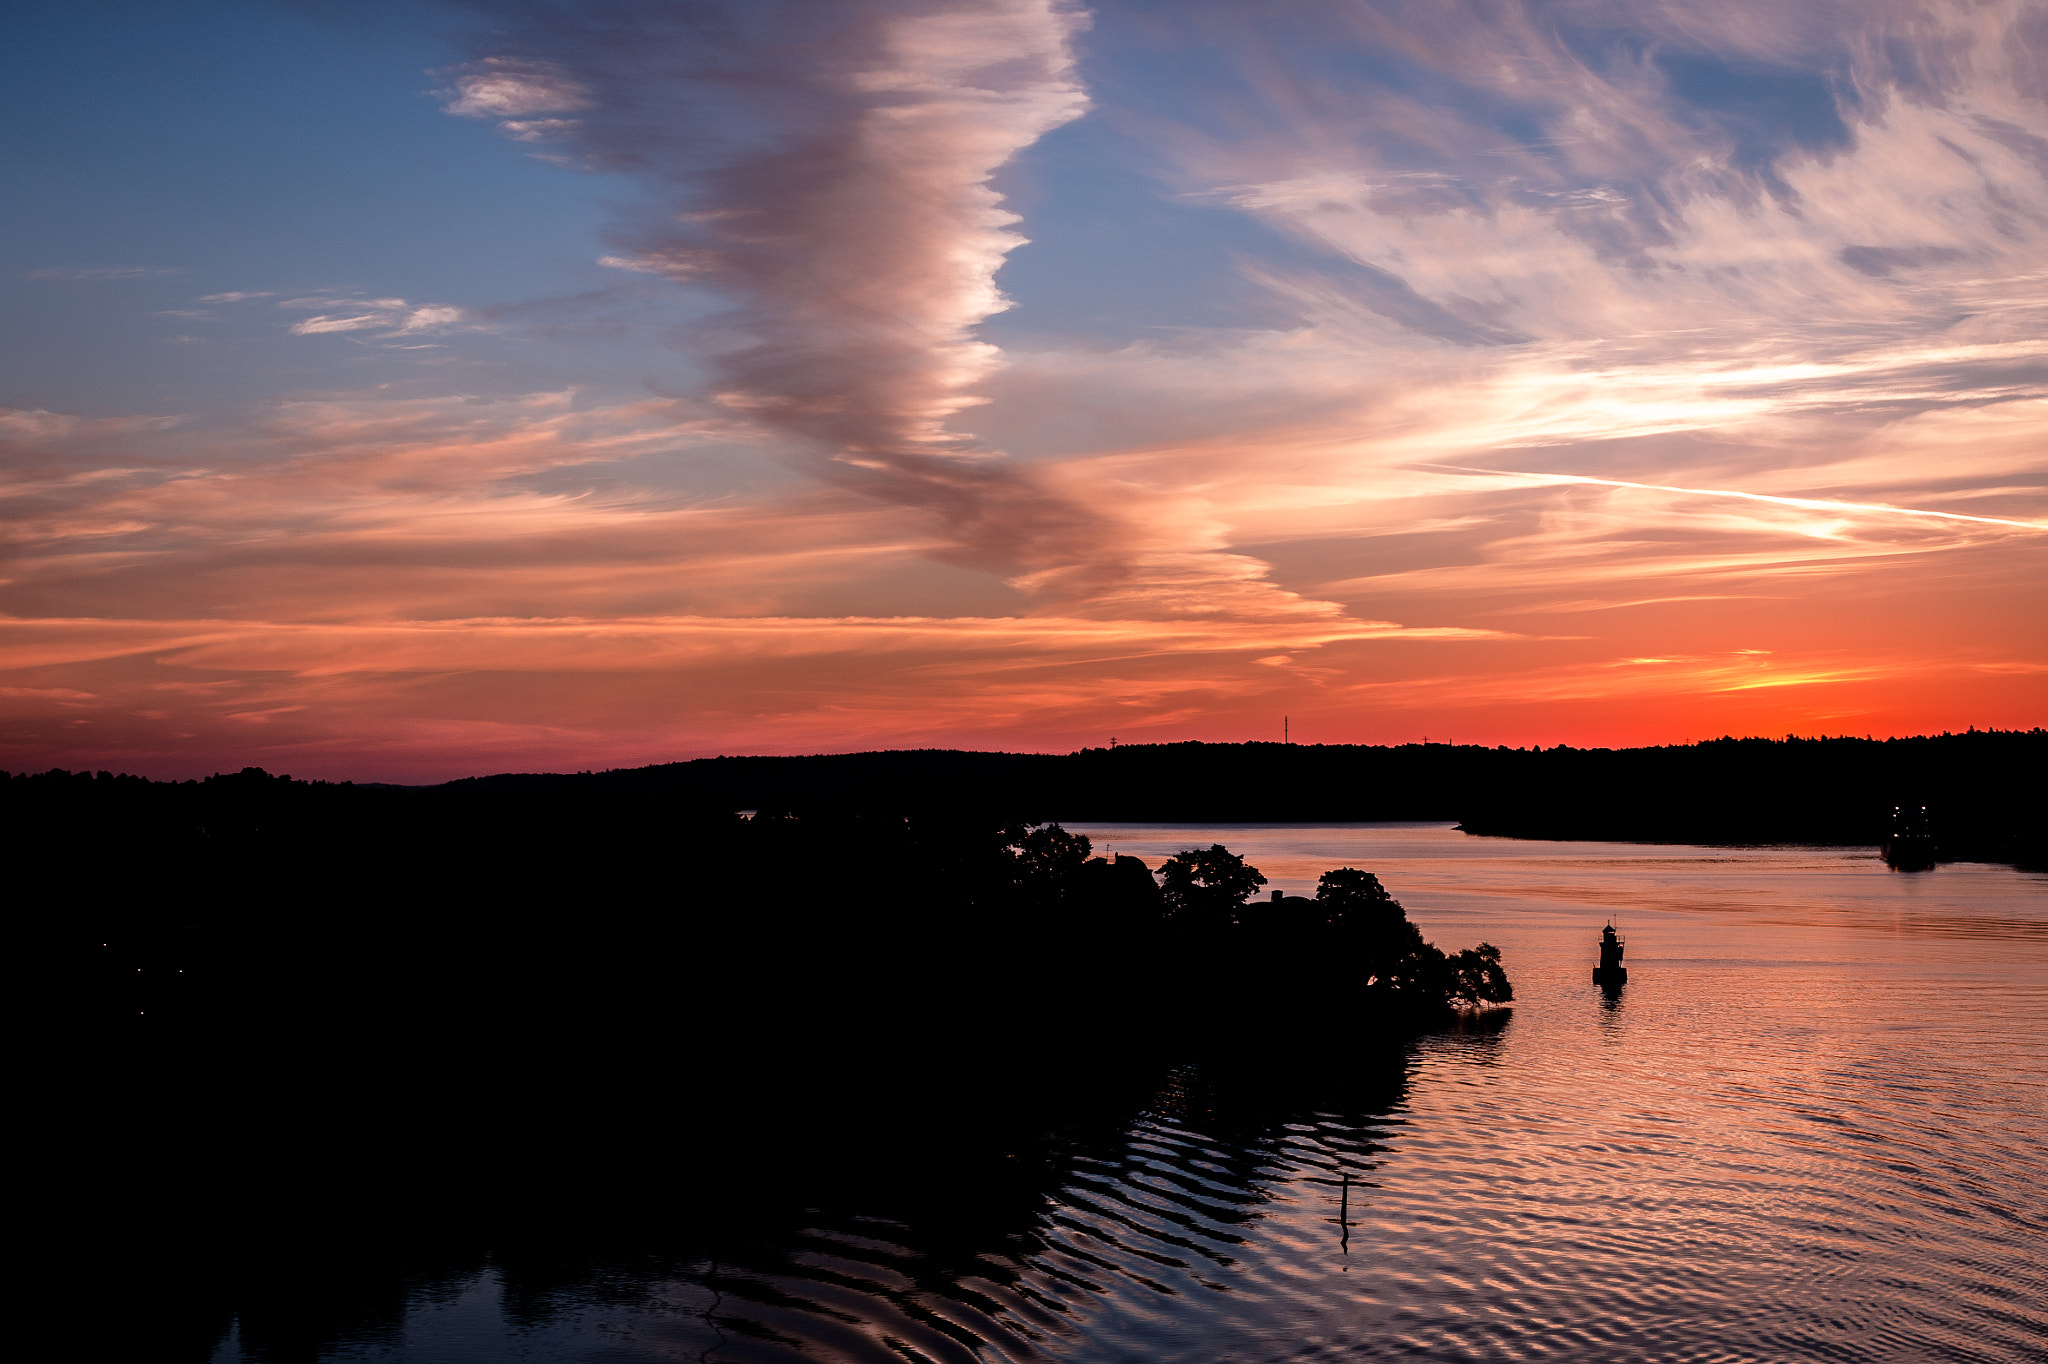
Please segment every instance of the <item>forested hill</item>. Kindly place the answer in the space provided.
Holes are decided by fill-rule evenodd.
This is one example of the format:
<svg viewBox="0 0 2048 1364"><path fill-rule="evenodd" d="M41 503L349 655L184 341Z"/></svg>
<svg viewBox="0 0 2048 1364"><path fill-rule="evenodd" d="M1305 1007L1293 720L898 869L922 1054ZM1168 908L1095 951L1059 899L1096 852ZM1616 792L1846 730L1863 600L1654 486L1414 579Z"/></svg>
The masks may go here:
<svg viewBox="0 0 2048 1364"><path fill-rule="evenodd" d="M1015 818L1079 821L1253 821L1458 820L1471 832L1533 837L1720 843L1795 842L1872 845L1884 837L1893 805L1928 805L1947 858L2041 861L2048 810L2040 774L2048 769L2048 729L1977 731L1905 738L1721 739L1689 745L1632 749L1508 748L1422 744L1391 746L1178 743L1085 749L1067 756L922 750L788 757L728 757L580 775L502 775L449 785L506 791L633 790L725 808L984 808Z"/></svg>
<svg viewBox="0 0 2048 1364"><path fill-rule="evenodd" d="M662 811L846 810L870 813L971 812L1007 820L1264 822L1453 819L1474 833L1535 837L1712 843L1800 842L1873 845L1884 837L1893 805L1928 806L1944 859L2045 862L2048 729L1975 731L1906 738L1720 739L1691 745L1626 749L1176 743L1095 748L1064 755L918 750L784 757L727 757L578 774L503 774L414 789L222 778L202 783L162 783L58 772L16 776L0 785L17 827L41 825L64 809L112 834L122 824L236 823L258 807L286 819L318 818L334 828L418 817L466 824L484 810L559 811L563 830L586 823L580 809L663 818Z"/></svg>

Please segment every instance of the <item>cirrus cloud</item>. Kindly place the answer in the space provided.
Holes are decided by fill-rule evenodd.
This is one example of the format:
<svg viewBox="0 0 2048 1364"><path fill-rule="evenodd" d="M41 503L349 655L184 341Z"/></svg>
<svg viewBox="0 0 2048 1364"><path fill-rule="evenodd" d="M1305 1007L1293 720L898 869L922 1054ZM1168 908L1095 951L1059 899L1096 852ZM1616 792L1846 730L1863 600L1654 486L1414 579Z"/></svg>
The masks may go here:
<svg viewBox="0 0 2048 1364"><path fill-rule="evenodd" d="M486 57L454 73L454 89L441 92L446 112L459 117L515 119L531 115L567 112L588 107L591 100L585 87L554 63L538 60L521 60L503 57Z"/></svg>
<svg viewBox="0 0 2048 1364"><path fill-rule="evenodd" d="M289 334L302 336L369 331L386 338L445 332L463 326L474 327L463 310L449 305L415 304L398 298L366 299L346 296L338 297L313 296L284 300L276 306L287 309L337 308L336 312L318 314L289 325Z"/></svg>
<svg viewBox="0 0 2048 1364"><path fill-rule="evenodd" d="M158 278L183 273L185 267L137 265L116 266L47 267L27 272L24 277L31 280L87 282L98 281L122 281Z"/></svg>

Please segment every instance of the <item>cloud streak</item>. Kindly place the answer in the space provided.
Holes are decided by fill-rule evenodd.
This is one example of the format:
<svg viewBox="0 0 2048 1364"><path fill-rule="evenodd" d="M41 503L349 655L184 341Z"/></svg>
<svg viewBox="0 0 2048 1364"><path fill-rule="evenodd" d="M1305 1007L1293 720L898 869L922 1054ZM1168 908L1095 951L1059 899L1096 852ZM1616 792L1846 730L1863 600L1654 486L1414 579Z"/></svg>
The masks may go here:
<svg viewBox="0 0 2048 1364"><path fill-rule="evenodd" d="M380 339L442 333L470 323L463 309L447 305L415 304L399 298L367 299L351 296L310 296L283 300L275 306L286 310L338 309L293 322L287 329L291 335L305 336L372 331ZM261 295L245 294L223 296L228 302Z"/></svg>
<svg viewBox="0 0 2048 1364"><path fill-rule="evenodd" d="M140 280L158 278L183 273L183 267L135 265L119 266L47 267L28 272L24 277L30 280L83 282Z"/></svg>
<svg viewBox="0 0 2048 1364"><path fill-rule="evenodd" d="M1685 488L1582 476L1503 472L1513 477L1526 478L1536 485L1573 484L1627 488L1692 496L1730 498L1811 510L1915 517L2009 527L2029 531L2048 532L2048 521L2016 520L1892 506L1884 504L1776 496L1735 490Z"/></svg>
<svg viewBox="0 0 2048 1364"><path fill-rule="evenodd" d="M1109 536L1085 510L1046 493L994 452L949 425L999 359L972 329L1006 304L993 279L1006 254L1024 241L989 178L1021 150L1086 108L1071 52L1080 13L1056 0L858 0L844 5L692 6L625 4L596 13L514 6L501 11L519 23L492 40L542 56L488 55L457 80L464 113L582 111L577 128L562 131L591 166L625 171L650 189L648 208L616 235L624 251L605 262L715 291L734 305L717 329L718 400L788 438L806 469L843 487L939 515L956 539L955 557L1003 572L1100 561Z"/></svg>

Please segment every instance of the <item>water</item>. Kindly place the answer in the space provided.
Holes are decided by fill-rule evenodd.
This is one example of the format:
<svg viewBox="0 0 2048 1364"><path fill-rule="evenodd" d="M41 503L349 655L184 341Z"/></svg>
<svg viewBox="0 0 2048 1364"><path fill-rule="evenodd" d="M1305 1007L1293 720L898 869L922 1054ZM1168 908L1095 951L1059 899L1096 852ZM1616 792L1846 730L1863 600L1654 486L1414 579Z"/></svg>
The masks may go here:
<svg viewBox="0 0 2048 1364"><path fill-rule="evenodd" d="M811 1189L793 1216L706 1237L679 1226L674 1250L584 1254L565 1265L498 1251L414 1277L383 1310L325 1329L313 1358L414 1364L495 1361L1250 1361L1397 1356L1450 1360L2040 1360L2048 1342L2048 876L1968 863L1899 875L1862 850L1686 848L1484 839L1416 825L1084 828L1098 846L1157 860L1181 848L1222 841L1292 892L1339 864L1374 870L1439 946L1500 945L1518 993L1511 1015L1391 1050L1369 1038L1324 1038L1312 1072L1188 1062L1153 1078L1149 1095L1079 1120L957 1185ZM1598 928L1611 916L1628 939L1629 985L1612 1000L1589 983ZM213 1352L220 1364L283 1358L244 1325ZM1339 962L1264 963L1314 992L1337 983Z"/></svg>

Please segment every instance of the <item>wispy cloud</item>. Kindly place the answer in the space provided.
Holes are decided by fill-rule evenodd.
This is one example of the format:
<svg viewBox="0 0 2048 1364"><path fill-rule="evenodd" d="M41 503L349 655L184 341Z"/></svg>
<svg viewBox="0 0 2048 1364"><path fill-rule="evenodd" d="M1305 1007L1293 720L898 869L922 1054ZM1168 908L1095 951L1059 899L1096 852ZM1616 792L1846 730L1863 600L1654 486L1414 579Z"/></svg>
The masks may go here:
<svg viewBox="0 0 2048 1364"><path fill-rule="evenodd" d="M440 92L446 112L460 117L517 119L532 115L564 113L588 107L591 102L589 90L557 64L543 60L525 60L488 56L453 72L453 89Z"/></svg>
<svg viewBox="0 0 2048 1364"><path fill-rule="evenodd" d="M617 233L622 250L605 264L682 280L722 293L737 306L718 363L721 402L790 437L809 471L840 485L937 514L953 527L963 557L1011 572L1089 558L1094 529L1088 512L1047 495L948 420L979 401L972 389L998 361L971 328L1005 304L992 279L1006 254L1023 241L988 180L1009 158L1086 107L1071 52L1079 14L1054 0L970 0L941 6L865 0L758 21L738 14L633 3L604 17L562 16L501 31L493 39L518 55L486 57L476 79L546 70L539 94L512 97L519 114L564 109L567 90L584 116L574 142L596 164L640 176L654 197L647 214ZM621 23L642 40L615 42Z"/></svg>
<svg viewBox="0 0 2048 1364"><path fill-rule="evenodd" d="M351 296L313 296L282 300L277 307L298 310L332 308L338 311L316 315L291 324L287 330L293 335L303 336L371 331L381 338L412 336L427 333L439 333L467 325L474 326L462 309L447 305L415 304L397 298L367 299Z"/></svg>
<svg viewBox="0 0 2048 1364"><path fill-rule="evenodd" d="M184 273L184 267L136 265L110 266L53 266L30 271L24 277L31 280L85 282L102 281L124 281L156 278Z"/></svg>
<svg viewBox="0 0 2048 1364"><path fill-rule="evenodd" d="M1189 610L1146 597L1088 602L1085 612L990 600L986 576L956 569L949 611L876 614L847 604L933 596L931 557L948 551L915 511L788 479L737 497L620 484L607 470L729 442L746 431L729 413L662 401L603 408L559 392L496 402L371 397L292 403L241 429L85 422L49 414L14 414L10 468L43 472L4 484L7 578L0 650L15 682L95 693L90 722L157 735L135 751L167 762L187 744L242 749L237 727L264 716L265 744L332 746L353 726L390 735L397 692L471 687L455 678L498 675L511 690L460 704L502 726L500 743L536 753L518 679L547 671L575 678L571 691L646 690L646 702L585 714L562 743L630 744L679 692L762 741L814 744L835 724L858 723L879 734L928 735L971 719L995 732L1029 724L1084 725L1112 710L1126 729L1269 692L1284 681L1252 658L1337 647L1463 647L1518 637L1495 628L1353 618L1326 606L1294 612L1217 610L1214 567L1188 563ZM197 619L179 607L197 599L232 607ZM412 763L375 740L371 761ZM112 468L107 456L125 449L135 462Z"/></svg>
<svg viewBox="0 0 2048 1364"><path fill-rule="evenodd" d="M1563 483L1638 489L1646 491L1672 493L1693 497L1732 498L1804 510L1845 513L1857 516L1877 515L1928 518L2048 533L2048 521L2008 519L1892 506L1888 504L1777 496L1736 490L1685 488L1582 476L1549 474L1511 474L1539 485L1551 485Z"/></svg>

